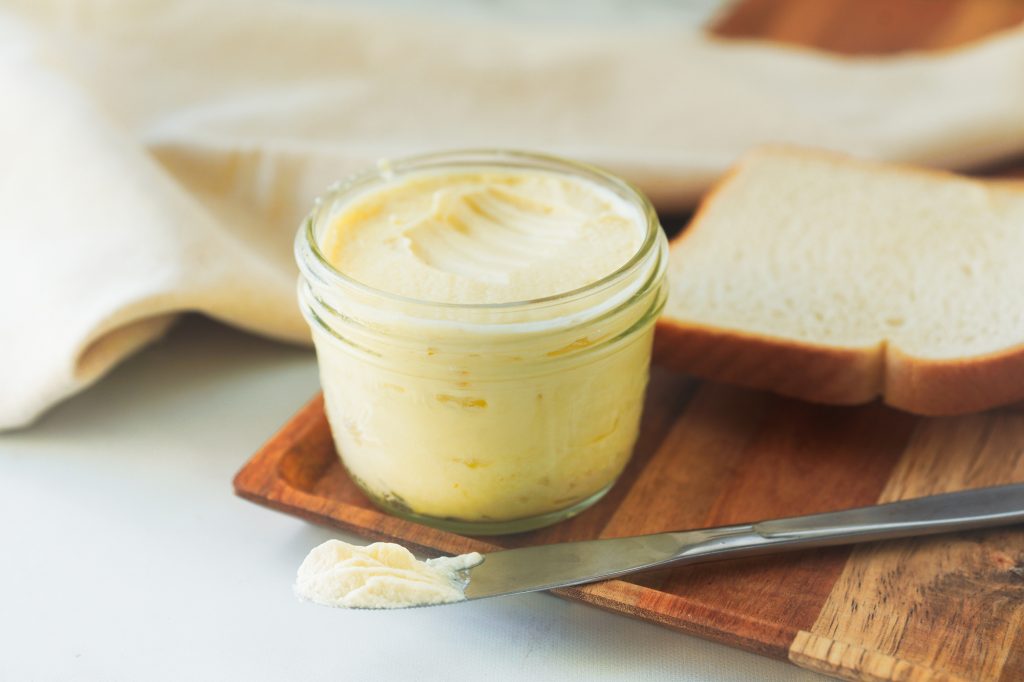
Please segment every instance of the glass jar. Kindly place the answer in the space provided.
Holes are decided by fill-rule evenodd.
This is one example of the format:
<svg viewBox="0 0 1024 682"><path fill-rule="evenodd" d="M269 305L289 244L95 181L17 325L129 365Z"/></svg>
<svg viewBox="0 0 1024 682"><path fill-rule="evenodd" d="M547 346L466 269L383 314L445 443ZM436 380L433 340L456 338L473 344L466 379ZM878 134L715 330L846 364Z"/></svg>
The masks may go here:
<svg viewBox="0 0 1024 682"><path fill-rule="evenodd" d="M458 533L497 534L528 530L566 519L595 503L608 491L627 463L636 441L648 375L654 323L665 303L667 243L652 205L628 183L595 168L547 156L501 151L448 152L387 162L334 186L318 202L298 232L295 251L300 270L299 297L317 352L326 412L339 455L352 479L375 504L394 515ZM508 303L442 303L414 299L366 286L333 267L320 249L333 217L358 195L416 173L437 173L492 169L564 174L611 192L635 210L644 237L638 250L617 270L576 290L532 300Z"/></svg>

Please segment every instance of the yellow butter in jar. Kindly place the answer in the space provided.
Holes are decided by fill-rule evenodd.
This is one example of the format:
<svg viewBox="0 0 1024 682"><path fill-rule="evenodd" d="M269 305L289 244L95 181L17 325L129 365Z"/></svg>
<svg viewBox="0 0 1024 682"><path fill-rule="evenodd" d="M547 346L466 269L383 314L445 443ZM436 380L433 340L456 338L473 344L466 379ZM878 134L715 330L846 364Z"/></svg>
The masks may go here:
<svg viewBox="0 0 1024 682"><path fill-rule="evenodd" d="M630 185L598 169L550 157L512 152L451 152L388 162L338 185L321 199L298 233L295 250L300 267L300 300L316 345L327 414L338 451L348 472L375 504L397 515L456 532L487 534L519 532L565 519L598 501L621 473L635 444L647 380L654 321L665 303L666 240L650 203Z"/></svg>

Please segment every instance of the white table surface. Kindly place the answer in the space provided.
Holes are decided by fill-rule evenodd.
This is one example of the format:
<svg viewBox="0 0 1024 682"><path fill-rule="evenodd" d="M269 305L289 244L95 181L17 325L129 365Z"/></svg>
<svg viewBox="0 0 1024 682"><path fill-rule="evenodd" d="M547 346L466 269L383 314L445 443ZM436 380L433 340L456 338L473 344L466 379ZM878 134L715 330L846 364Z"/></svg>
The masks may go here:
<svg viewBox="0 0 1024 682"><path fill-rule="evenodd" d="M359 540L243 501L232 494L231 478L254 450L318 389L313 352L272 343L190 317L161 342L127 362L98 385L54 409L33 427L0 436L0 680L408 680L441 680L469 676L487 680L823 680L788 665L543 594L399 612L348 612L299 603L290 592L295 570L309 548L331 537Z"/></svg>

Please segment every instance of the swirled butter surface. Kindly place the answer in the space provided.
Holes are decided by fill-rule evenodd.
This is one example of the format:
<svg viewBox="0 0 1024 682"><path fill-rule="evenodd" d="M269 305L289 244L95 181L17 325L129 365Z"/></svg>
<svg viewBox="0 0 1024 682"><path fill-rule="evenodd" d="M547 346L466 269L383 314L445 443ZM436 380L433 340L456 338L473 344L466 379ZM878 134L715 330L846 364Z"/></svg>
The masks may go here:
<svg viewBox="0 0 1024 682"><path fill-rule="evenodd" d="M299 568L294 590L299 597L324 605L347 608L399 608L461 601L465 599L464 590L468 582L467 571L482 561L482 556L477 553L419 561L405 548L397 544L381 542L362 547L335 540L330 540L312 549Z"/></svg>
<svg viewBox="0 0 1024 682"><path fill-rule="evenodd" d="M330 262L350 277L381 290L423 300L454 303L496 303L531 300L577 289L614 272L635 254L644 237L643 224L637 210L607 190L569 176L543 172L481 171L445 174L423 174L381 187L356 198L334 221L332 230L326 235L321 248Z"/></svg>

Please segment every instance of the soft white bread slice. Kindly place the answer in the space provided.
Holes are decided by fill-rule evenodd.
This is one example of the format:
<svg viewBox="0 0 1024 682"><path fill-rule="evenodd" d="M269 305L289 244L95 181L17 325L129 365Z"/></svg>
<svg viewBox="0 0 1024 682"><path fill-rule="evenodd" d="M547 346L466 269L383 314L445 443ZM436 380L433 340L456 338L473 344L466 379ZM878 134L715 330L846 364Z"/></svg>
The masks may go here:
<svg viewBox="0 0 1024 682"><path fill-rule="evenodd" d="M1024 399L1024 191L1011 185L974 180L951 174L854 160L829 153L787 148L763 148L746 155L704 201L688 229L671 244L669 301L660 323L655 353L659 362L695 375L764 389L817 402L855 405L881 396L886 403L916 413L930 415L966 413Z"/></svg>

